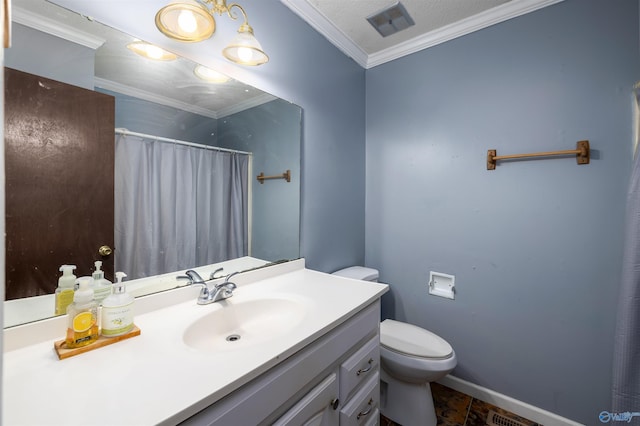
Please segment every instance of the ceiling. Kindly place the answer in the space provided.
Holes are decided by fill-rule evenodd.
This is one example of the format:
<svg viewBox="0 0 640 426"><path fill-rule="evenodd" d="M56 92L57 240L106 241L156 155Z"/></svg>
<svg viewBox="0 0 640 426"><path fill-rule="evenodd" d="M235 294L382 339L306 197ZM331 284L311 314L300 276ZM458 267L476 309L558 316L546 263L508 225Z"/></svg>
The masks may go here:
<svg viewBox="0 0 640 426"><path fill-rule="evenodd" d="M563 0L399 0L415 23L415 25L383 38L366 19L368 17L396 4L398 0L280 0L288 7L364 68L368 69L404 56L504 21L562 1Z"/></svg>

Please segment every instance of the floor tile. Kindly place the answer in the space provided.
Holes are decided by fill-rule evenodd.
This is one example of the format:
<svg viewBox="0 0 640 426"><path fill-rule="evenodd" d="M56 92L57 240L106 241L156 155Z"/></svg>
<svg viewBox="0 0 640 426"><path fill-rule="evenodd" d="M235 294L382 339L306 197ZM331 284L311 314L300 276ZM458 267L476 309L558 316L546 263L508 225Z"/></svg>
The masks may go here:
<svg viewBox="0 0 640 426"><path fill-rule="evenodd" d="M431 387L433 396L438 426L485 426L490 409L510 419L518 421L527 426L542 426L537 423L521 417L515 414L452 389L437 383L431 383ZM381 415L380 420L380 426L402 426Z"/></svg>
<svg viewBox="0 0 640 426"><path fill-rule="evenodd" d="M401 426L388 419L381 414L380 417L380 426Z"/></svg>
<svg viewBox="0 0 640 426"><path fill-rule="evenodd" d="M431 386L436 414L439 426L464 426L467 414L472 398L467 395L437 383L431 383Z"/></svg>

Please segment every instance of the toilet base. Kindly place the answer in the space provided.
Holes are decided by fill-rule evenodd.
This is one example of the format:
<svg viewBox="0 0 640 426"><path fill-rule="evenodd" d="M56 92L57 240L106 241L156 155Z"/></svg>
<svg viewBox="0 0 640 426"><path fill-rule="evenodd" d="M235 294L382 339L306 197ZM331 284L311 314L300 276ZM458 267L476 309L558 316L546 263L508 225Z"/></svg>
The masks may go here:
<svg viewBox="0 0 640 426"><path fill-rule="evenodd" d="M417 384L399 381L392 377L381 368L381 394L380 411L383 416L403 426L437 426L437 421L430 385L429 382Z"/></svg>

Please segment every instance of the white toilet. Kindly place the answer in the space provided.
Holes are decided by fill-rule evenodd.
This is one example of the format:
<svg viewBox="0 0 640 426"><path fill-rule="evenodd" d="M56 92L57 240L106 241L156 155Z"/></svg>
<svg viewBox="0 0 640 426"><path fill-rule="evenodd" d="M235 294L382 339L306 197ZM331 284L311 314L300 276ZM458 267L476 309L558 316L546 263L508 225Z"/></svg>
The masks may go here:
<svg viewBox="0 0 640 426"><path fill-rule="evenodd" d="M457 363L456 355L450 344L436 334L417 326L395 320L387 319L380 323L381 397L380 409L382 414L391 420L404 426L435 426L437 423L430 386L430 382L438 380L453 370ZM333 272L338 276L369 281L377 281L379 275L377 269L355 266Z"/></svg>

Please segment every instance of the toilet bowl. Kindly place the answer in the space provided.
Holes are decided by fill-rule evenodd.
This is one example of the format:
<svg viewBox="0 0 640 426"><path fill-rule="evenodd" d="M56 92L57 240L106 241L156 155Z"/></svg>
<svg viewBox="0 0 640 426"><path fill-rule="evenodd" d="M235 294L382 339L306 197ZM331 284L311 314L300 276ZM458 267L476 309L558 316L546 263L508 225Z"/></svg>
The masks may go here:
<svg viewBox="0 0 640 426"><path fill-rule="evenodd" d="M430 331L407 323L386 319L380 324L381 388L381 413L386 417L404 426L420 425L433 426L437 424L430 383L443 377L453 370L457 363L455 352L445 340Z"/></svg>
<svg viewBox="0 0 640 426"><path fill-rule="evenodd" d="M387 418L404 426L433 426L437 424L430 383L443 377L453 370L457 363L455 352L448 342L435 334L418 326L386 318L380 325L381 394L380 411ZM356 266L334 272L335 275L356 279L371 281L378 281L378 270Z"/></svg>

